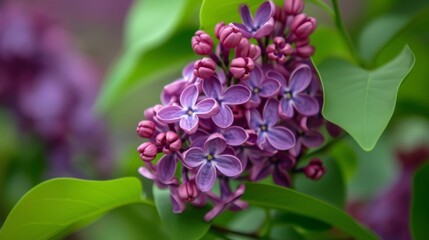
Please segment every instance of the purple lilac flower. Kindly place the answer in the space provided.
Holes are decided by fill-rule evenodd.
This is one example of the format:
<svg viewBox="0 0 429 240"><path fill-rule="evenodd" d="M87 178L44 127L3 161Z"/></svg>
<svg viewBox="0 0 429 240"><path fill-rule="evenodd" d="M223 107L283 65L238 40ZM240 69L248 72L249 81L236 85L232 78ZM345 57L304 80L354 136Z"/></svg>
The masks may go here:
<svg viewBox="0 0 429 240"><path fill-rule="evenodd" d="M266 98L272 97L272 96L277 94L280 88L280 85L278 81L270 79L265 78L261 69L258 65L255 68L250 75L249 79L241 83L245 85L251 90L251 97L249 103L250 104L254 106L258 106L259 105L261 101L261 97Z"/></svg>
<svg viewBox="0 0 429 240"><path fill-rule="evenodd" d="M266 1L259 7L255 15L255 18L253 18L247 5L242 5L239 10L241 17L243 21L243 24L237 23L233 24L238 27L242 33L246 38L251 38L251 37L259 39L271 33L274 27L274 21L273 17L276 7L272 1Z"/></svg>
<svg viewBox="0 0 429 240"><path fill-rule="evenodd" d="M232 86L224 90L220 82L216 77L212 77L203 81L202 87L204 92L208 97L216 100L219 106L219 112L212 116L213 122L218 126L222 128L226 128L232 125L234 119L232 111L229 105L238 105L246 103L249 99L251 95L249 89L243 86L239 85Z"/></svg>
<svg viewBox="0 0 429 240"><path fill-rule="evenodd" d="M230 177L235 176L241 173L243 169L240 160L236 157L229 154L224 154L227 146L225 141L220 134L215 134L209 138L205 143L204 148L199 148L197 147L191 148L184 153L184 158L183 160L186 165L192 169L199 167L196 177L196 182L197 186L201 191L206 192L210 190L216 181L217 171L218 171L224 175Z"/></svg>
<svg viewBox="0 0 429 240"><path fill-rule="evenodd" d="M273 79L279 81L281 85L280 115L284 117L291 118L294 116L294 109L304 116L309 116L317 114L319 111L319 105L317 101L314 97L310 96L304 92L309 85L311 81L311 71L309 67L305 65L301 65L293 71L290 77L289 84L283 76L283 75L275 71L271 71L267 73L268 79Z"/></svg>
<svg viewBox="0 0 429 240"><path fill-rule="evenodd" d="M233 211L247 209L247 203L239 199L245 190L243 180L258 181L271 175L274 183L286 187L293 187L292 174L305 174L315 180L323 176L322 163L305 168L298 168L298 162L305 157L309 150L323 143L324 139L319 130L326 122L321 115L319 106L323 103L323 94L319 78L309 57L315 52L308 37L316 26L315 19L300 16L304 4L303 0L287 0L284 7L276 7L272 1L268 1L259 6L254 19L246 5L240 6L240 13L244 24L218 23L214 30L218 43L214 47L215 41L205 32L197 31L192 40L193 51L206 57L186 67L182 78L165 87L161 99L163 105L157 105L145 111L146 121L139 123L137 133L150 141L144 144L142 163L146 165L144 176L154 181L158 187L169 188L174 212L183 212L188 204L203 206L210 200L215 206L205 216L205 221L210 221L226 209ZM156 164L152 162L157 154L164 154ZM219 182L220 191L214 190L214 182ZM233 181L240 186L232 192ZM251 43L248 38L256 38L257 45ZM289 28L295 20L294 31ZM176 176L179 172L181 182Z"/></svg>
<svg viewBox="0 0 429 240"><path fill-rule="evenodd" d="M295 137L292 132L288 129L284 127L280 126L276 126L279 120L278 107L278 101L274 99L269 99L264 106L262 118L257 109L250 109L248 113L248 121L249 127L255 130L258 135L257 144L261 149L270 151L281 150L287 150L291 148L295 145Z"/></svg>
<svg viewBox="0 0 429 240"><path fill-rule="evenodd" d="M219 107L216 101L211 98L207 98L202 100L197 103L197 99L199 94L198 89L195 85L191 85L184 89L180 97L181 107L174 105L165 107L158 112L157 115L160 120L166 123L180 122L180 126L186 133L191 134L195 133L198 127L199 117L206 118L211 117L218 112Z"/></svg>

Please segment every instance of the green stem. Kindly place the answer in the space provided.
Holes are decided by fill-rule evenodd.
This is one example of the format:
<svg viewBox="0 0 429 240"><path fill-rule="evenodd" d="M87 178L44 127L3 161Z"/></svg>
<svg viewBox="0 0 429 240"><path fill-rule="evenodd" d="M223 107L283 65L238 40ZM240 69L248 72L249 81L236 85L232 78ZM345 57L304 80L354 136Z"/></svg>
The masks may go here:
<svg viewBox="0 0 429 240"><path fill-rule="evenodd" d="M358 64L363 65L361 59L356 50L350 36L346 30L345 27L344 23L341 16L339 7L338 2L337 0L332 0L332 4L334 9L335 16L334 20L337 27L344 39L348 47L351 54L354 59Z"/></svg>

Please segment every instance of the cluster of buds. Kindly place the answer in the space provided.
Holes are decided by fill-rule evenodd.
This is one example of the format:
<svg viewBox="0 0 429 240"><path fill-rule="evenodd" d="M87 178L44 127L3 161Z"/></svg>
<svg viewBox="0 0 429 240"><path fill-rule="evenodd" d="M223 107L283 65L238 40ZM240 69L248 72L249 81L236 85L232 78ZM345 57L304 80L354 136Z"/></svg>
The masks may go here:
<svg viewBox="0 0 429 240"><path fill-rule="evenodd" d="M325 138L318 130L327 123L321 115L322 91L319 78L309 57L313 54L315 48L309 45L309 35L316 29L316 20L301 13L304 6L303 0L285 0L284 6L280 7L269 1L262 3L253 18L247 5L240 6L239 10L243 23L218 23L214 30L218 45L214 46L215 39L200 29L192 39L192 47L196 54L204 56L201 60L191 63L185 67L181 78L165 86L161 94L161 104L145 110L145 120L138 124L137 134L149 140L139 146L138 150L145 165L138 170L145 177L153 180L158 187L170 189L174 212L184 211L187 202L200 206L210 201L215 205L206 215L204 220L209 221L225 209L238 210L247 208L247 203L239 199L245 190L243 181L258 181L271 175L274 183L286 187L292 187L291 174L305 174L309 179L318 180L323 176L325 169L321 160L313 159L306 167L299 163L309 149L321 146ZM239 182L238 187L234 191L231 182ZM220 191L213 190L217 181ZM336 129L330 125L329 133Z"/></svg>

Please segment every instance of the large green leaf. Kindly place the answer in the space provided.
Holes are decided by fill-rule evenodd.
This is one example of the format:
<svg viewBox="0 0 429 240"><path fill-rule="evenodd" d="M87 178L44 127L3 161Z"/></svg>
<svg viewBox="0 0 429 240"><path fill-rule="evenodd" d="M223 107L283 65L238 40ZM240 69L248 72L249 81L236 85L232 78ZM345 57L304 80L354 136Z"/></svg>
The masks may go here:
<svg viewBox="0 0 429 240"><path fill-rule="evenodd" d="M211 224L204 221L203 217L207 209L198 209L188 205L186 210L182 213L178 214L173 213L172 205L169 190L161 190L154 186L153 191L156 206L164 227L171 239L175 239L180 240L185 239L190 240L199 239L204 236L209 229Z"/></svg>
<svg viewBox="0 0 429 240"><path fill-rule="evenodd" d="M0 239L49 239L65 235L71 231L82 227L90 223L105 213L115 208L133 203L141 203L152 204L141 199L141 183L135 178L125 178L107 181L93 181L65 178L57 178L41 183L25 194L12 210L6 220L0 232Z"/></svg>
<svg viewBox="0 0 429 240"><path fill-rule="evenodd" d="M357 155L353 149L348 143L344 141L339 141L341 142L337 142L330 150L329 153L336 161L341 170L344 180L347 182L356 174L358 163Z"/></svg>
<svg viewBox="0 0 429 240"><path fill-rule="evenodd" d="M164 76L172 70L176 70L187 60L191 59L193 55L190 45L190 40L197 27L197 24L188 24L194 16L193 12L198 10L199 5L197 0L179 0L175 1L159 0L137 0L131 9L127 20L125 34L125 46L123 52L114 66L107 75L106 82L101 91L97 104L98 109L105 110L121 97L120 96L140 83L153 81L160 77Z"/></svg>
<svg viewBox="0 0 429 240"><path fill-rule="evenodd" d="M429 198L429 194L428 190L427 185L429 181L429 164L425 164L415 175L413 185L413 192L411 214L411 227L413 239L418 240L424 240L429 239L429 232L427 228L429 221L429 204L428 206Z"/></svg>
<svg viewBox="0 0 429 240"><path fill-rule="evenodd" d="M341 60L329 60L324 62L318 67L322 80L324 92L324 99L323 114L326 119L340 126L348 132L359 144L364 150L369 151L373 148L387 125L394 111L398 90L401 83L413 67L415 58L410 48L407 46L397 57L390 62L374 70L366 70Z"/></svg>
<svg viewBox="0 0 429 240"><path fill-rule="evenodd" d="M343 231L356 239L363 239L368 240L377 238L374 234L356 222L344 212L337 208L327 203L321 201L312 197L287 188L260 184L247 184L245 193L242 198L247 201L252 205L283 210L285 211L302 215L316 219L332 225Z"/></svg>

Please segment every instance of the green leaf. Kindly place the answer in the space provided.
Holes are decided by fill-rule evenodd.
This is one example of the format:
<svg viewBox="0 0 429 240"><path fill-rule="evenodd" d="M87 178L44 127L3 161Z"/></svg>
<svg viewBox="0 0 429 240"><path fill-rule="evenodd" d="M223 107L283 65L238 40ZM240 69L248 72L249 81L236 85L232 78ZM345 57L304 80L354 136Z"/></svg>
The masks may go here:
<svg viewBox="0 0 429 240"><path fill-rule="evenodd" d="M57 178L42 183L38 185L25 194L12 210L6 220L0 232L0 239L50 239L56 237L63 236L73 230L83 227L98 218L105 213L115 208L133 203L151 203L141 200L141 184L136 178L125 178L107 181L93 181L65 178Z"/></svg>
<svg viewBox="0 0 429 240"><path fill-rule="evenodd" d="M250 184L246 184L246 191L242 199L248 201L251 205L278 209L316 219L329 224L347 233L354 238L359 239L377 239L377 237L367 229L360 225L344 212L337 208L329 204L304 194L295 191L291 189L274 186L259 184Z"/></svg>
<svg viewBox="0 0 429 240"><path fill-rule="evenodd" d="M188 240L199 239L204 236L209 229L211 224L204 221L203 217L207 209L199 209L195 208L188 204L187 208L183 213L177 214L173 213L172 205L169 190L162 190L154 186L153 191L155 203L157 209L163 225L170 237L170 239L174 239L181 240L186 239Z"/></svg>
<svg viewBox="0 0 429 240"><path fill-rule="evenodd" d="M429 220L429 204L428 206L429 198L429 194L428 190L427 185L429 181L429 164L425 164L421 169L419 169L414 176L413 187L412 205L411 212L411 227L413 239L418 240L422 240L429 239L429 232L427 228Z"/></svg>
<svg viewBox="0 0 429 240"><path fill-rule="evenodd" d="M413 67L415 60L414 54L407 45L402 52L394 59L390 62L374 70L366 70L341 60L329 60L322 63L318 68L321 76L324 92L324 99L323 114L326 119L338 125L348 132L359 144L364 150L369 151L373 148L387 125L394 111L398 90L401 83Z"/></svg>
<svg viewBox="0 0 429 240"><path fill-rule="evenodd" d="M241 18L238 10L240 5L244 4L248 5L252 13L255 13L256 10L263 1L259 0L203 0L200 12L200 28L207 32L212 36L214 36L214 29L216 24L220 22L230 23L233 22L241 22ZM273 0L277 5L283 4L283 0Z"/></svg>
<svg viewBox="0 0 429 240"><path fill-rule="evenodd" d="M327 202L343 210L345 204L346 192L345 187L345 183L343 175L339 167L337 162L331 158L327 157L323 157L323 162L326 168L326 173L321 179L317 181L311 180L306 177L302 174L297 175L294 180L295 189L300 192L304 193L319 199Z"/></svg>
<svg viewBox="0 0 429 240"><path fill-rule="evenodd" d="M137 0L131 9L127 20L125 34L125 46L123 52L116 63L107 75L106 82L101 91L97 104L98 109L104 111L108 108L125 93L140 83L147 83L155 80L182 67L185 62L194 56L190 44L190 40L198 25L188 23L194 16L193 12L197 11L199 5L197 0L179 0L175 1L159 0Z"/></svg>

